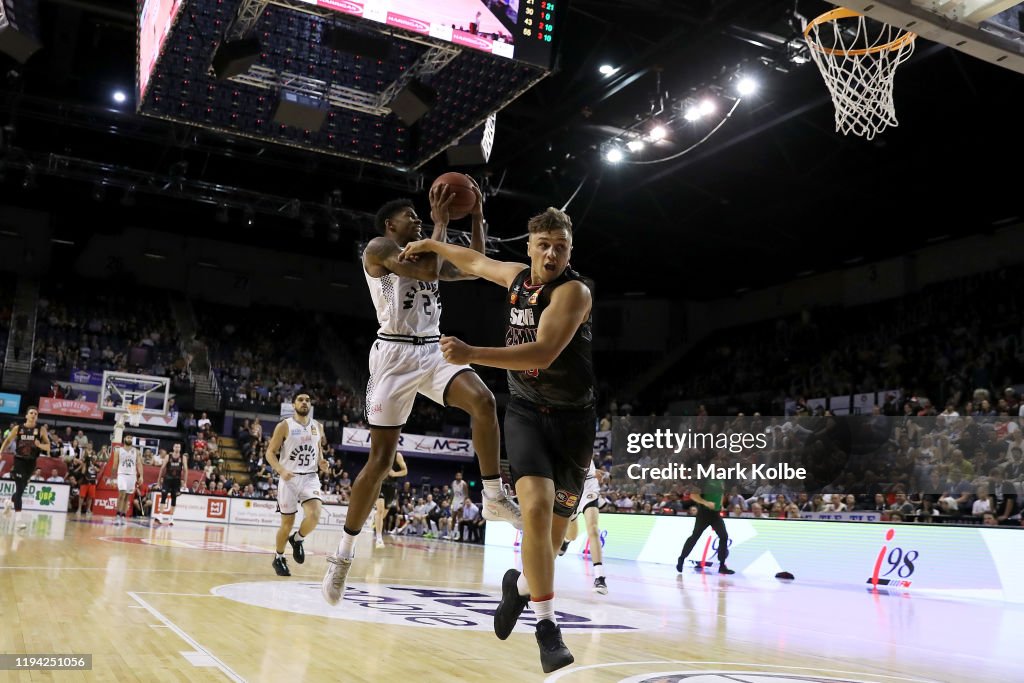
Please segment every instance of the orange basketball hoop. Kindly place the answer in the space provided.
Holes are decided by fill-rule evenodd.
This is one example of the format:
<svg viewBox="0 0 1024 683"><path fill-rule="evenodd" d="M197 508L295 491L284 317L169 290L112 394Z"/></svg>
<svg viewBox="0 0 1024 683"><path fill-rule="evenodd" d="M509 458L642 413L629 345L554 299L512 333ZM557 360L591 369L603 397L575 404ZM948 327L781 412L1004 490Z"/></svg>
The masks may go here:
<svg viewBox="0 0 1024 683"><path fill-rule="evenodd" d="M127 406L127 417L129 424L133 427L137 427L141 424L141 420L143 409L143 405L129 404Z"/></svg>
<svg viewBox="0 0 1024 683"><path fill-rule="evenodd" d="M897 27L873 20L847 8L837 8L815 18L805 28L804 37L810 49L810 55L817 65L830 91L835 108L836 130L844 134L853 133L869 140L889 126L897 126L893 97L894 74L898 66L909 58L914 50L916 34Z"/></svg>

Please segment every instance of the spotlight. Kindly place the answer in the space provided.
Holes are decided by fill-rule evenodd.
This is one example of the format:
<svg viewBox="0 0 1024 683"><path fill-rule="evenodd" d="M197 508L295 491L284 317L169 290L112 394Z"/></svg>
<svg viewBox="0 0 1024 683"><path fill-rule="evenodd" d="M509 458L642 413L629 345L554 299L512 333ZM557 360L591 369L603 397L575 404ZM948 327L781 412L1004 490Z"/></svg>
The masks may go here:
<svg viewBox="0 0 1024 683"><path fill-rule="evenodd" d="M252 207L246 207L244 214L245 221L247 226L252 226L254 222L254 213Z"/></svg>
<svg viewBox="0 0 1024 683"><path fill-rule="evenodd" d="M612 146L608 148L605 154L606 160L610 163L617 163L623 160L623 155L622 151L618 146Z"/></svg>
<svg viewBox="0 0 1024 683"><path fill-rule="evenodd" d="M122 104L127 100L127 96L122 90L118 90L113 93L112 97L115 103Z"/></svg>
<svg viewBox="0 0 1024 683"><path fill-rule="evenodd" d="M690 104L686 109L684 115L685 120L689 122L694 122L700 119L702 115L699 106L695 104Z"/></svg>
<svg viewBox="0 0 1024 683"><path fill-rule="evenodd" d="M642 150L645 146L644 142L639 139L634 139L627 142L626 145L627 149L631 152L638 152Z"/></svg>
<svg viewBox="0 0 1024 683"><path fill-rule="evenodd" d="M618 70L609 64L602 64L598 69L600 74L607 76L614 74Z"/></svg>
<svg viewBox="0 0 1024 683"><path fill-rule="evenodd" d="M659 124L660 125L656 125L650 130L649 135L650 140L655 141L655 142L664 139L667 135L668 131L665 127Z"/></svg>
<svg viewBox="0 0 1024 683"><path fill-rule="evenodd" d="M758 88L758 84L753 78L746 76L739 78L736 88L739 95L744 96L753 94Z"/></svg>
<svg viewBox="0 0 1024 683"><path fill-rule="evenodd" d="M715 112L716 108L716 105L713 99L707 98L701 101L699 105L698 104L700 114L703 116L709 115Z"/></svg>

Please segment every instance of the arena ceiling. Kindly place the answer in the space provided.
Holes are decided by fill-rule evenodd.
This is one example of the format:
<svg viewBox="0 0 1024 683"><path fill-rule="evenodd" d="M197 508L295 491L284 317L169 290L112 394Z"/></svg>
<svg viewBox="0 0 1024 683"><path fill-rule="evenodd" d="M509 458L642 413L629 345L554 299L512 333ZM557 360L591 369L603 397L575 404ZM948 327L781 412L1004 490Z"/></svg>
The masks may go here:
<svg viewBox="0 0 1024 683"><path fill-rule="evenodd" d="M556 70L498 113L494 148L488 164L468 169L493 191L487 206L493 237L520 236L527 217L546 206L567 206L578 228L575 264L613 293L638 292L674 298L711 299L906 252L943 239L991 230L1020 216L1017 164L1024 150L1019 121L1024 92L1024 76L922 40L895 78L898 125L871 141L834 132L832 104L816 66L800 56L797 13L808 19L832 7L828 3L749 0L570 0ZM131 94L135 78L135 3L128 0L41 0L39 7L41 49L24 64L0 54L0 98L2 202L54 209L57 229L69 236L134 224L281 248L282 238L296 251L354 258L353 242L370 234L364 214L393 196L414 195L426 212L424 184L448 167L443 154L411 173L136 115L130 101L120 108L109 99L118 87ZM760 86L704 144L676 159L655 164L609 164L601 158L609 139L633 137L688 99L710 92L726 94L739 71L757 77ZM175 193L188 184L240 188L256 205L259 195L295 200L293 207L257 214L251 226L242 211L223 212ZM166 180L165 196L140 193L126 201L124 189L96 187L96 179L114 168L131 168ZM632 158L648 160L675 154L698 141L712 125L676 125L665 140ZM522 242L510 242L498 252L508 259L522 252ZM47 174L38 165L45 156L67 172ZM38 171L30 178L17 158L35 158ZM321 217L292 209L313 204L329 209ZM605 62L618 70L608 76L598 72Z"/></svg>

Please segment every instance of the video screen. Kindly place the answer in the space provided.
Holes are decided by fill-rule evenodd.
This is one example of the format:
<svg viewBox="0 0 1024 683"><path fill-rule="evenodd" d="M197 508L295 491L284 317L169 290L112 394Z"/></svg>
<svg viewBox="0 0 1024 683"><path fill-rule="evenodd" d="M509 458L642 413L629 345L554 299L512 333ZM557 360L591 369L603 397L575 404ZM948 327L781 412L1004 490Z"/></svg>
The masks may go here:
<svg viewBox="0 0 1024 683"><path fill-rule="evenodd" d="M176 16L182 4L182 0L143 0L141 10L139 14L138 93L137 101L141 102L146 92L154 68L165 40L170 31Z"/></svg>
<svg viewBox="0 0 1024 683"><path fill-rule="evenodd" d="M454 44L547 68L551 66L555 28L555 0L455 0L427 3L417 0L304 0L305 2L450 42Z"/></svg>

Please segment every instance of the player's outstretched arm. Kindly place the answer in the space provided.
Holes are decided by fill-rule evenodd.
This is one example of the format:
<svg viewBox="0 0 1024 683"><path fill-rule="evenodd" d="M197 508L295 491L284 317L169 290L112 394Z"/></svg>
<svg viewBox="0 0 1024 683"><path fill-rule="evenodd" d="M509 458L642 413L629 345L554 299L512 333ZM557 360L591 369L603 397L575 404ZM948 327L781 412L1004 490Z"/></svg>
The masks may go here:
<svg viewBox="0 0 1024 683"><path fill-rule="evenodd" d="M409 243L401 253L400 258L404 261L412 260L409 257L418 256L421 260L424 254L433 255L452 264L462 273L483 278L508 289L517 275L527 268L525 264L498 261L485 256L477 251L463 247L431 240L420 240Z"/></svg>
<svg viewBox="0 0 1024 683"><path fill-rule="evenodd" d="M440 260L436 254L427 254L415 260L406 260L400 259L402 251L398 244L392 240L384 237L377 237L370 241L364 252L363 258L365 266L377 266L397 275L427 282L438 281L440 271Z"/></svg>

